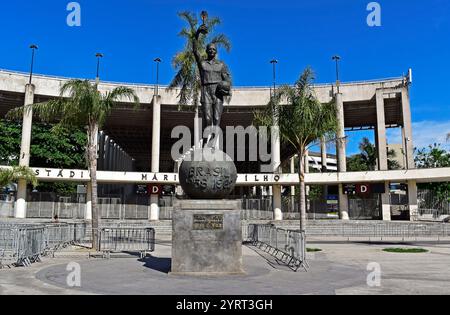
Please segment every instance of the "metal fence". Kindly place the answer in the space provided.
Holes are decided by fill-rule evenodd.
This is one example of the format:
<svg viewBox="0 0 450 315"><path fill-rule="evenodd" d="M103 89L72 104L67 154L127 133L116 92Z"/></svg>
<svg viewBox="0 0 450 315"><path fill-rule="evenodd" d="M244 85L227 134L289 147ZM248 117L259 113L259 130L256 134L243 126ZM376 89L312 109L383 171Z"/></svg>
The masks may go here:
<svg viewBox="0 0 450 315"><path fill-rule="evenodd" d="M338 222L320 223L313 223L307 224L306 231L306 235L309 237L340 237L349 239L354 238L375 238L383 240L389 238L398 238L404 241L409 240L416 240L419 238L427 238L425 239L437 238L437 239L450 237L450 224L439 223L431 224L396 222L354 222L346 223L338 220Z"/></svg>
<svg viewBox="0 0 450 315"><path fill-rule="evenodd" d="M381 218L380 203L379 198L375 198L371 199L348 199L349 205L349 215L351 219L358 220L370 220L377 219Z"/></svg>
<svg viewBox="0 0 450 315"><path fill-rule="evenodd" d="M450 215L450 196L444 196L438 197L433 191L429 190L420 190L418 193L418 200L419 214L422 216L432 216L432 218L437 219L441 216L446 215Z"/></svg>
<svg viewBox="0 0 450 315"><path fill-rule="evenodd" d="M78 243L85 239L86 235L86 224L57 224L47 225L7 223L0 223L0 267L13 265L24 266L28 266L32 263L39 260L42 255L46 255L65 246Z"/></svg>
<svg viewBox="0 0 450 315"><path fill-rule="evenodd" d="M100 242L99 250L107 254L107 258L111 252L139 252L142 259L149 252L153 252L155 249L155 230L152 228L104 228L100 230L99 244Z"/></svg>
<svg viewBox="0 0 450 315"><path fill-rule="evenodd" d="M295 271L297 271L301 266L306 271L309 267L306 260L306 238L304 232L289 230L278 228L272 225L248 225L248 240L254 245L264 250L275 257L277 261L285 264Z"/></svg>
<svg viewBox="0 0 450 315"><path fill-rule="evenodd" d="M27 218L53 218L57 216L62 219L84 219L86 211L86 204L80 203L73 203L41 201L32 201L27 203Z"/></svg>
<svg viewBox="0 0 450 315"><path fill-rule="evenodd" d="M0 200L0 218L3 217L3 218L14 217L14 202Z"/></svg>

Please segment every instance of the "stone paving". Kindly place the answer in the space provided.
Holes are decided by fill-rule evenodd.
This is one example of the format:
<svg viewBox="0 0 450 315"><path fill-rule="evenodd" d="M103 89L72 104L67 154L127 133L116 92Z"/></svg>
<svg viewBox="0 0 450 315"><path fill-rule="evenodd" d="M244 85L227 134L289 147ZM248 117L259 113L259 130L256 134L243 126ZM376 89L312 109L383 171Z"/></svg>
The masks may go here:
<svg viewBox="0 0 450 315"><path fill-rule="evenodd" d="M247 273L245 276L209 277L196 278L169 275L171 248L168 242L158 244L152 256L144 259L128 254L122 254L109 260L90 258L86 250L75 250L59 253L55 259L47 258L29 268L4 269L0 271L0 294L137 294L194 295L217 294L221 295L314 294L450 294L450 246L442 244L422 244L430 252L422 254L399 254L382 252L387 247L417 247L421 244L393 245L361 243L330 243L308 244L308 247L322 248L322 252L308 255L311 267L308 272L301 271L294 272L285 266L280 265L270 256L251 246L244 246L244 267ZM66 269L67 264L74 261L81 265L81 288L74 289L67 286L66 280L69 273ZM368 287L366 278L371 271L367 271L368 263L377 262L381 268L381 287Z"/></svg>

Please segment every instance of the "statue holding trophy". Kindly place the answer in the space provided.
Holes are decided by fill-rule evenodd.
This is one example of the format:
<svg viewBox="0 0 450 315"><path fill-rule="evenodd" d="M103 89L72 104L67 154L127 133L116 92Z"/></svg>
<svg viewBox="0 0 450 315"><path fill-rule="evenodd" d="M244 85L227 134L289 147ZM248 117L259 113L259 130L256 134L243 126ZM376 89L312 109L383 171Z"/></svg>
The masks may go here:
<svg viewBox="0 0 450 315"><path fill-rule="evenodd" d="M231 95L231 75L225 63L217 59L217 46L213 43L209 43L206 48L206 59L202 58L199 48L198 39L199 41L200 36L208 34L208 29L206 25L206 21L208 16L206 11L202 11L201 15L203 23L197 31L193 46L193 51L198 68L201 80L201 102L203 114L203 121L206 126L220 127L221 117L223 112L224 98Z"/></svg>

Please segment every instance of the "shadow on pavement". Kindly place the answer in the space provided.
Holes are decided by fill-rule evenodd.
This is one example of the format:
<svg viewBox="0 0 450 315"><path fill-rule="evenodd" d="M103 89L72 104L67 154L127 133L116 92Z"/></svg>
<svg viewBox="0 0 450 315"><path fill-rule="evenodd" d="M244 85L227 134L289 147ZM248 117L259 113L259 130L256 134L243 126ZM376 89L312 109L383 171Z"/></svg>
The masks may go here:
<svg viewBox="0 0 450 315"><path fill-rule="evenodd" d="M144 262L144 267L157 271L168 274L171 270L171 258L164 258L149 256L146 257L137 261Z"/></svg>

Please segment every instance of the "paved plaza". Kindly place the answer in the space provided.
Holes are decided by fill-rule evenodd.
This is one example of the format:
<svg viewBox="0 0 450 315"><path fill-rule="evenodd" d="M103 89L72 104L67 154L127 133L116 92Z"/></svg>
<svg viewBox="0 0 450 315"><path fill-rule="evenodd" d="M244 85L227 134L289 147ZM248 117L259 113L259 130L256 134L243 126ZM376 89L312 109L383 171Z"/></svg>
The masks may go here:
<svg viewBox="0 0 450 315"><path fill-rule="evenodd" d="M208 277L197 278L170 275L171 247L169 242L158 244L154 253L149 257L142 259L131 254L113 255L113 259L90 258L87 249L71 249L57 254L55 258L48 258L27 268L4 269L0 271L0 294L137 294L188 295L235 295L324 294L329 295L338 294L450 294L450 249L448 244L405 244L400 247L420 247L428 249L429 253L419 254L408 254L388 253L381 251L387 247L399 247L399 245L359 243L332 243L309 244L308 247L321 248L322 252L310 254L308 261L311 267L308 272L301 270L294 272L285 266L279 264L269 255L251 246L244 246L244 268L248 274L244 276ZM67 264L74 261L81 265L81 287L75 289L67 287L66 280L70 271L66 271ZM379 263L381 270L381 287L371 287L367 286L367 277L373 270L367 271L368 263Z"/></svg>

